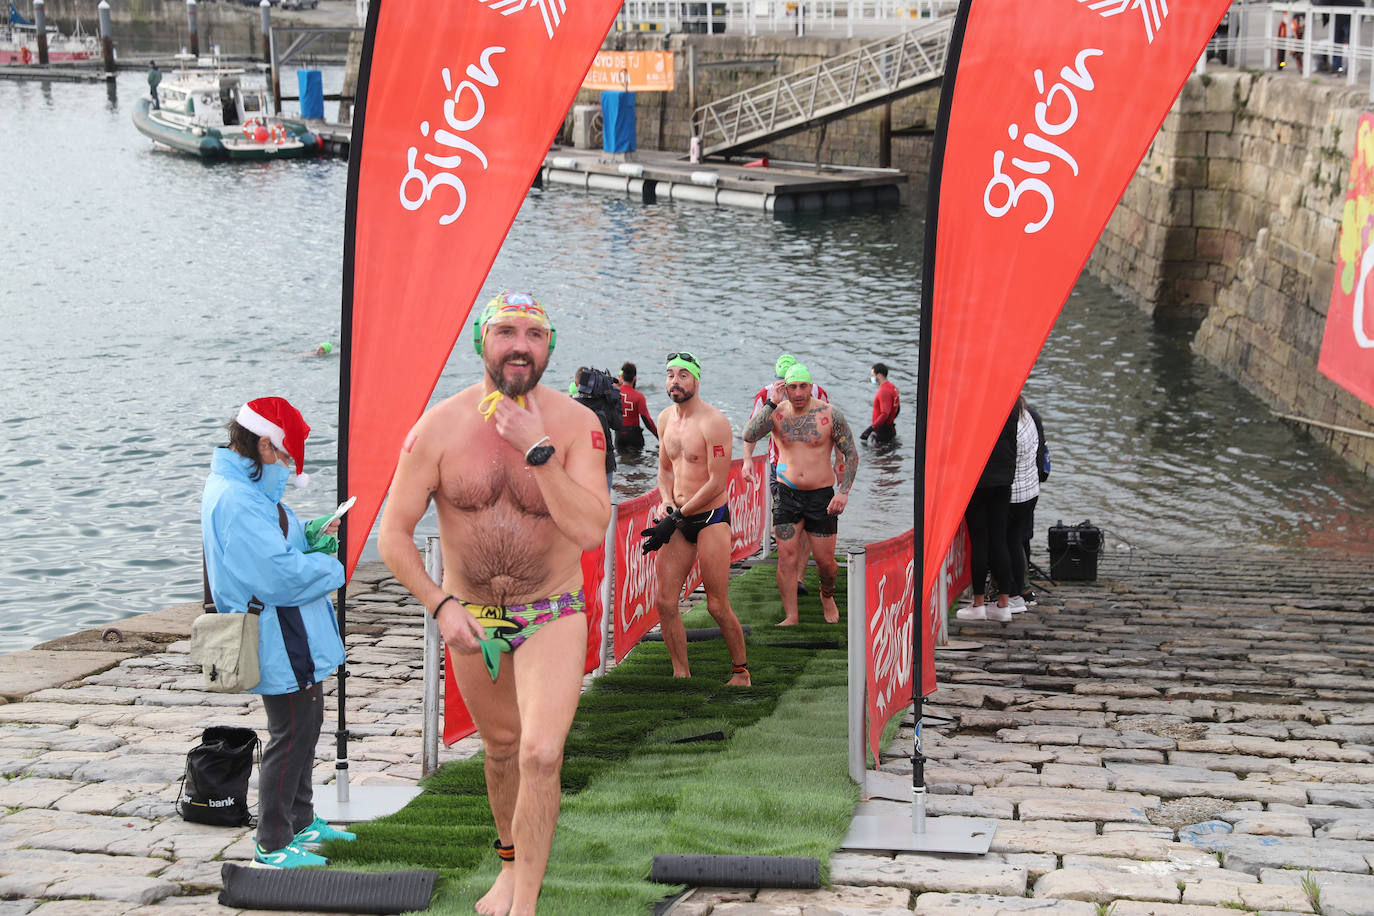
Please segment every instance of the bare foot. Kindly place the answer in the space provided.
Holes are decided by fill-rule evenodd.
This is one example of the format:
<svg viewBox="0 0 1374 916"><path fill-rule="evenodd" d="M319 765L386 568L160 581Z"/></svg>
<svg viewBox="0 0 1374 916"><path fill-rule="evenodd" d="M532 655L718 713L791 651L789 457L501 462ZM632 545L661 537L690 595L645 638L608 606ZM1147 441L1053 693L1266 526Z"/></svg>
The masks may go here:
<svg viewBox="0 0 1374 916"><path fill-rule="evenodd" d="M752 682L748 670L734 675L727 681L727 686L751 686Z"/></svg>
<svg viewBox="0 0 1374 916"><path fill-rule="evenodd" d="M684 671L680 672L675 670L673 673L673 677L678 678L691 678L690 671Z"/></svg>
<svg viewBox="0 0 1374 916"><path fill-rule="evenodd" d="M474 908L475 912L489 916L506 916L511 908L514 892L514 864L503 864L499 876L486 894L477 901Z"/></svg>
<svg viewBox="0 0 1374 916"><path fill-rule="evenodd" d="M780 627L787 626L796 626L799 622L799 618L785 618L776 625Z"/></svg>
<svg viewBox="0 0 1374 916"><path fill-rule="evenodd" d="M839 620L839 611L833 597L823 596L820 597L824 615L824 620L828 623L837 623Z"/></svg>

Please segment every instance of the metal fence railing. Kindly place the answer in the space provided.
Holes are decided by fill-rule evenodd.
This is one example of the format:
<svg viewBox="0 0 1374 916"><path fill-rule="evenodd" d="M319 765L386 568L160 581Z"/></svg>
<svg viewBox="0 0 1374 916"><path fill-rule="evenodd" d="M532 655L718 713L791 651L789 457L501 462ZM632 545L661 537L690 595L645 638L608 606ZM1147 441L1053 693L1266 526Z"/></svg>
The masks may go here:
<svg viewBox="0 0 1374 916"><path fill-rule="evenodd" d="M813 125L844 112L854 110L934 82L943 73L953 21L948 16L874 42L810 67L797 70L697 108L693 119L704 155L721 154Z"/></svg>
<svg viewBox="0 0 1374 916"><path fill-rule="evenodd" d="M865 37L913 27L929 20L953 14L958 4L957 0L626 0L614 27L620 31L648 31L747 34L774 33L843 35Z"/></svg>

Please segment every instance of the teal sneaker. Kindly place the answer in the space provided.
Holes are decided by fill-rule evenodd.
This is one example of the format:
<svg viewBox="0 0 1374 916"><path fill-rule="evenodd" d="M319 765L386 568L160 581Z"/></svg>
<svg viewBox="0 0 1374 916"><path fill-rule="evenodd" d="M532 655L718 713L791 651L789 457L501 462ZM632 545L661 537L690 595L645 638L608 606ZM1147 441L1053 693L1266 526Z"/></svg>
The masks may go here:
<svg viewBox="0 0 1374 916"><path fill-rule="evenodd" d="M329 860L293 844L275 851L265 851L261 845L257 845L255 856L249 867L283 869L316 866L328 866Z"/></svg>
<svg viewBox="0 0 1374 916"><path fill-rule="evenodd" d="M317 815L309 826L296 834L292 842L296 846L309 850L317 850L324 841L334 840L345 841L352 841L356 839L356 834L334 828Z"/></svg>

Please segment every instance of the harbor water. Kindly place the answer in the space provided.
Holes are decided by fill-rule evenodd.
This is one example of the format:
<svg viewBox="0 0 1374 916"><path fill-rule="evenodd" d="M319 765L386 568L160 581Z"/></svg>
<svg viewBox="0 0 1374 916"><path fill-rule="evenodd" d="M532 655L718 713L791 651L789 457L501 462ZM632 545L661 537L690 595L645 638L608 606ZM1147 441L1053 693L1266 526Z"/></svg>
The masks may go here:
<svg viewBox="0 0 1374 916"><path fill-rule="evenodd" d="M146 89L142 73L125 73L111 92L102 84L0 82L0 215L0 649L6 651L200 597L199 496L212 448L224 441L223 424L246 398L281 393L301 407L313 429L305 454L313 485L286 498L302 517L324 514L334 505L339 357L312 356L320 341L338 342L347 164L338 160L209 165L154 148L130 123L130 108ZM545 382L564 389L577 366L636 362L653 412L669 404L659 381L665 353L687 349L704 363L702 393L740 429L779 352L796 353L858 431L869 423L871 363L886 361L903 396L902 432L896 447L864 447L854 495L840 525L841 550L898 533L911 525L916 322L923 223L919 207L788 218L552 188L530 193L482 290L529 288L546 301L560 334ZM1040 563L1048 524L1090 519L1108 533L1104 575L1139 551L1314 549L1366 553L1374 549L1374 497L1369 484L1190 350L1187 330L1160 328L1098 284L1083 279L1072 296L1025 388L1044 418L1054 467L1036 513ZM481 367L463 328L453 328L457 342L434 396L437 400L477 380ZM617 499L652 489L657 453L650 449L623 462L614 482ZM985 371L999 372L999 338L988 336Z"/></svg>

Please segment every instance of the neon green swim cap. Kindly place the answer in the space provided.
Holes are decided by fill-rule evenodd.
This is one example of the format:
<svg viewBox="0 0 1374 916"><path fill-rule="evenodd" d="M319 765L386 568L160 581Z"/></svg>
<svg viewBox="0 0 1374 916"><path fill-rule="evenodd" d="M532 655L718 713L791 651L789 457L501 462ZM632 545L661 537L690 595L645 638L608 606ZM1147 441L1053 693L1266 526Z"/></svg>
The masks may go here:
<svg viewBox="0 0 1374 916"><path fill-rule="evenodd" d="M812 378L808 368L804 365L799 363L795 363L786 369L784 380L786 384L801 383L811 383Z"/></svg>
<svg viewBox="0 0 1374 916"><path fill-rule="evenodd" d="M788 369L797 363L796 357L791 354L785 353L779 356L775 364L775 377L781 379L785 378Z"/></svg>
<svg viewBox="0 0 1374 916"><path fill-rule="evenodd" d="M327 355L332 353L333 347L332 343L326 341L320 343L319 347L323 352L323 353Z"/></svg>
<svg viewBox="0 0 1374 916"><path fill-rule="evenodd" d="M685 369L690 373L699 381L701 377L701 368L698 362L691 358L687 358L689 354L674 354L672 358L667 361L666 368L681 368Z"/></svg>
<svg viewBox="0 0 1374 916"><path fill-rule="evenodd" d="M578 392L578 384L575 379L570 383L569 390L569 395L572 397L576 397Z"/></svg>

